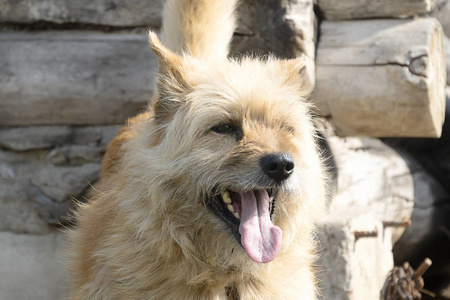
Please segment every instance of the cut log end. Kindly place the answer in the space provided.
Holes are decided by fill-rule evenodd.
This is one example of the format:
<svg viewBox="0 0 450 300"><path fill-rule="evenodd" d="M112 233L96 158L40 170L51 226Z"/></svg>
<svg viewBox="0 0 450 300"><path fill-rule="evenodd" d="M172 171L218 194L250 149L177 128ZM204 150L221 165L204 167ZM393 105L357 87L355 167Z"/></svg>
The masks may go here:
<svg viewBox="0 0 450 300"><path fill-rule="evenodd" d="M445 113L445 97L446 75L442 27L435 19L429 18L411 20L377 20L342 22L323 22L321 41L318 47L316 74L316 89L311 97L318 109L317 114L333 119L336 127L336 133L340 136L405 137L440 137Z"/></svg>

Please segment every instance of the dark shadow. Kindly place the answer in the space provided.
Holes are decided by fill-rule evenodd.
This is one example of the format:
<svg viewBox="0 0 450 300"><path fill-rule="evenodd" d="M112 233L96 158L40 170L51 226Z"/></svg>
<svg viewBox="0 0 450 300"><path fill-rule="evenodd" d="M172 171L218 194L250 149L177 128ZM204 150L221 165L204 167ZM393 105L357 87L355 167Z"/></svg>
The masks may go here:
<svg viewBox="0 0 450 300"><path fill-rule="evenodd" d="M412 138L391 138L382 140L387 144L395 149L404 157L412 172L420 172L426 176L427 183L425 187L423 183L424 177L414 177L415 195L415 204L411 219L412 225L406 229L402 236L393 247L394 261L395 265L400 265L407 260L415 270L427 256L433 261L432 265L423 277L425 282L425 288L437 294L435 298L431 298L423 293L423 299L449 299L440 295L440 291L446 288L450 290L450 120L450 100L447 96L446 122L444 123L442 136L438 139ZM421 193L416 187L431 189L428 193ZM429 198L424 198L425 194L434 196Z"/></svg>

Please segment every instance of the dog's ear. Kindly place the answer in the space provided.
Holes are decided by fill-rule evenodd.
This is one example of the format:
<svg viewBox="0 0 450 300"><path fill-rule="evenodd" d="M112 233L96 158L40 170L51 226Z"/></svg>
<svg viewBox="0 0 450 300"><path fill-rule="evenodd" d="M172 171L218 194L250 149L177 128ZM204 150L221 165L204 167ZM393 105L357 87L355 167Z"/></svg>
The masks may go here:
<svg viewBox="0 0 450 300"><path fill-rule="evenodd" d="M162 44L155 32L150 31L148 37L149 44L150 48L157 57L158 59L158 71L163 75L175 75L178 71L178 66L181 65L182 58L177 54L173 52L168 48Z"/></svg>
<svg viewBox="0 0 450 300"><path fill-rule="evenodd" d="M315 69L313 60L305 55L299 57L294 59L290 59L280 60L278 66L278 72L282 72L286 76L288 82L298 84L300 92L303 96L307 96L311 93L314 88L315 83L314 80L314 75Z"/></svg>
<svg viewBox="0 0 450 300"><path fill-rule="evenodd" d="M157 89L154 97L151 103L154 109L156 119L162 120L166 120L171 117L182 102L188 89L187 79L183 71L183 58L163 45L157 36L155 32L149 32L149 44L151 49L157 57L158 61L158 74Z"/></svg>

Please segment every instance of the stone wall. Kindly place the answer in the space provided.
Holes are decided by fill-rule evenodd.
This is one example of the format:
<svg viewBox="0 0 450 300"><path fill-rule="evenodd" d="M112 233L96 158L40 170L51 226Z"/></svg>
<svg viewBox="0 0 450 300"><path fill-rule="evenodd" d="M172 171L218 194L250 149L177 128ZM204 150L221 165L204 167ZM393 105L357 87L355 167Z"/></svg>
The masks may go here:
<svg viewBox="0 0 450 300"><path fill-rule="evenodd" d="M147 28L160 29L162 0L75 1L65 0L0 0L0 299L63 299L65 278L61 263L61 228L68 225L66 215L73 207L74 199L83 201L98 178L101 159L106 146L123 122L144 108L152 92L156 62L147 46L146 33ZM374 138L339 138L334 133L334 124L324 121L318 124L325 136L337 167L337 190L330 207L330 213L321 225L322 265L324 270L322 287L325 299L375 299L384 278L394 262L391 251L393 243L400 238L403 228L384 226L390 222L408 219L412 211L418 185L423 191L434 187L428 181L420 179L421 169L412 169L395 149ZM239 24L232 48L232 53L244 52L273 53L280 56L294 57L304 53L315 59L320 20L327 17L327 8L337 7L336 1L317 1L314 14L313 1L262 1L245 0L240 7ZM431 14L441 20L446 34L450 36L450 25L446 16L450 15L450 2L440 0ZM415 6L410 14L429 14L428 1L422 1L423 5ZM355 232L376 232L375 236L355 236ZM450 44L447 39L445 49L450 57ZM349 207L354 208L350 214L342 213ZM310 77L314 80L316 74L312 69ZM365 1L354 1L363 6ZM368 18L387 16L372 15Z"/></svg>

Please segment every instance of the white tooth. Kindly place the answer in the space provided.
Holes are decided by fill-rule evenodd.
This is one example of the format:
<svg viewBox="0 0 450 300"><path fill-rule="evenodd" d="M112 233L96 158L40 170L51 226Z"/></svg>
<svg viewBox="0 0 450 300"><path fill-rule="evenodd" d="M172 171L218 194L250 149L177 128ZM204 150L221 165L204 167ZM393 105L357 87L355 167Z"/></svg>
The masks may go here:
<svg viewBox="0 0 450 300"><path fill-rule="evenodd" d="M233 206L234 205L228 204L227 207L229 211L234 212L235 210Z"/></svg>
<svg viewBox="0 0 450 300"><path fill-rule="evenodd" d="M222 194L223 201L227 204L231 204L232 202L231 198L228 191L224 191Z"/></svg>
<svg viewBox="0 0 450 300"><path fill-rule="evenodd" d="M240 217L239 213L235 212L234 214L235 218L240 219Z"/></svg>

